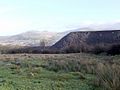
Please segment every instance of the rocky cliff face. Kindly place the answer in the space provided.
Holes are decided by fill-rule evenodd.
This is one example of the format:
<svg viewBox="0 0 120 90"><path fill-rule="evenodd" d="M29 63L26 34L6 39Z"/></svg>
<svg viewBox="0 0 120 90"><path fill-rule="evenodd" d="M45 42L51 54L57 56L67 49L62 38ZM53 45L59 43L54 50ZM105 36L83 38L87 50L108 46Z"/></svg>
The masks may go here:
<svg viewBox="0 0 120 90"><path fill-rule="evenodd" d="M108 31L88 31L76 32L72 32L67 35L64 37L50 48L53 48L57 50L59 49L60 50L69 50L69 51L74 49L75 50L79 51L80 52L97 52L108 51L112 49L113 49L113 47L117 45L117 46L120 45L120 30L108 30L110 31L106 30Z"/></svg>

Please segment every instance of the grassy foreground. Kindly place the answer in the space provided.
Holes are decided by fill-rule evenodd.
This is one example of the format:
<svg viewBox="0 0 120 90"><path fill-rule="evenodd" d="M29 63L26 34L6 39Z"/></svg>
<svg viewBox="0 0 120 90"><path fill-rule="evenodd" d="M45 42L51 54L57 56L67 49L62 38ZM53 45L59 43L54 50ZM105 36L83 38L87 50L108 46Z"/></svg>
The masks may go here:
<svg viewBox="0 0 120 90"><path fill-rule="evenodd" d="M98 55L100 56L94 55L81 53L79 54L48 54L50 55L44 54L45 55L39 54L25 54L5 55L0 55L0 90L119 90L120 86L120 64L120 56L108 56Z"/></svg>

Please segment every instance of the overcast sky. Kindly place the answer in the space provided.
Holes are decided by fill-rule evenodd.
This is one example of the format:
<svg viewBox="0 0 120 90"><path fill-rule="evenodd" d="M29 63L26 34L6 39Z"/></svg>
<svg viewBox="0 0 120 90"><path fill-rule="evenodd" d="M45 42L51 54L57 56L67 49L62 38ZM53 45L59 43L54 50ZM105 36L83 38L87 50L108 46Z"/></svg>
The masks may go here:
<svg viewBox="0 0 120 90"><path fill-rule="evenodd" d="M19 33L24 32L30 30L37 30L44 31L42 30L53 31L61 31L68 30L73 28L77 28L81 26L85 26L86 25L95 23L95 24L99 23L116 21L120 20L120 0L0 0L0 35L10 35Z"/></svg>

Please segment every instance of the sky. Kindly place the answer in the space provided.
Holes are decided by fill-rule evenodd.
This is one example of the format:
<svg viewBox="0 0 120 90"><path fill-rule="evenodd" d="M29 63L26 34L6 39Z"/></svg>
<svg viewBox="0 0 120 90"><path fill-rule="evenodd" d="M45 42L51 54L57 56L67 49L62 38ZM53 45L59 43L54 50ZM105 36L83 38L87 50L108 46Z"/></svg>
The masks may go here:
<svg viewBox="0 0 120 90"><path fill-rule="evenodd" d="M23 32L34 30L45 31L55 31L53 32L63 31L75 28L82 27L83 27L90 24L99 24L103 23L108 22L120 21L120 0L0 0L0 36L11 35L17 34Z"/></svg>

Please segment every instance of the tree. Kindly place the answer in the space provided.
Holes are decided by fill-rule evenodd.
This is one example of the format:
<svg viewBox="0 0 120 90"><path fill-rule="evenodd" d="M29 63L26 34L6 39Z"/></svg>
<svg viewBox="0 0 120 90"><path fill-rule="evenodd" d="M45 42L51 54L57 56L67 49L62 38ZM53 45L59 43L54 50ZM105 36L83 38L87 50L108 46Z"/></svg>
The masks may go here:
<svg viewBox="0 0 120 90"><path fill-rule="evenodd" d="M40 46L41 48L45 48L45 40L41 40L43 41L40 41Z"/></svg>

